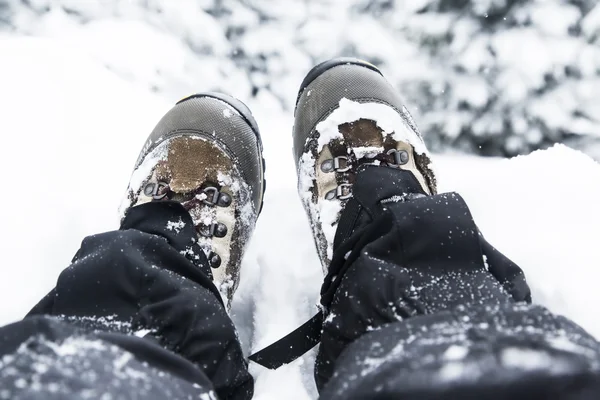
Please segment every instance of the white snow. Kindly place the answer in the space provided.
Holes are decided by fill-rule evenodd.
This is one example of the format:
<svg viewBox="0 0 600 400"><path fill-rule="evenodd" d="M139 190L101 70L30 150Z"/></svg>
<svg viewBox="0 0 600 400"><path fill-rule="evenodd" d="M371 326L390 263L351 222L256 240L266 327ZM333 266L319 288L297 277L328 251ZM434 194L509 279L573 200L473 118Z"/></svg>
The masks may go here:
<svg viewBox="0 0 600 400"><path fill-rule="evenodd" d="M117 228L119 219L117 208L146 135L171 105L139 84L130 82L98 63L96 55L89 55L67 42L6 36L0 40L0 108L3 112L1 169L4 173L4 190L0 206L2 264L0 268L0 324L18 320L53 286L60 271L68 265L84 236ZM569 317L600 338L600 321L588 305L599 303L600 253L596 250L600 239L600 165L581 153L559 145L552 149L509 160L434 154L441 191L456 190L467 200L476 221L488 240L525 269L536 302ZM315 311L322 275L307 219L297 194L295 168L291 153L292 114L278 109L267 95L248 103L262 130L268 182L264 208L243 263L241 282L231 311L245 349L249 352L265 347L306 321ZM313 351L304 358L273 372L251 364L251 370L256 378L256 400L284 398L315 399L317 395L312 376L314 357ZM386 131L398 125L388 125L377 115Z"/></svg>
<svg viewBox="0 0 600 400"><path fill-rule="evenodd" d="M320 134L318 141L318 146L317 151L319 151L333 139L342 139L342 135L339 131L338 126L342 124L354 122L361 118L375 121L378 127L382 129L384 138L388 135L392 135L394 140L407 142L412 145L417 153L422 154L427 153L427 150L416 134L402 117L392 108L386 105L378 103L361 103L343 98L340 102L339 107L335 110L324 120L317 124L316 129Z"/></svg>
<svg viewBox="0 0 600 400"><path fill-rule="evenodd" d="M541 370L550 369L557 372L560 371L560 363L551 357L547 352L533 349L517 348L507 348L502 351L500 358L501 363L508 368L527 370ZM566 371L567 366L562 370Z"/></svg>
<svg viewBox="0 0 600 400"><path fill-rule="evenodd" d="M218 183L223 186L229 186L233 184L233 181L231 176L220 171L219 170L217 175Z"/></svg>
<svg viewBox="0 0 600 400"><path fill-rule="evenodd" d="M444 359L451 361L458 361L462 360L468 355L469 351L467 347L455 345L453 345L448 348L444 354Z"/></svg>
<svg viewBox="0 0 600 400"><path fill-rule="evenodd" d="M370 146L368 147L356 147L352 148L352 150L357 159L366 158L372 158L380 154L384 151L383 147L374 146ZM347 150L350 151L350 149ZM379 160L374 160L377 161Z"/></svg>
<svg viewBox="0 0 600 400"><path fill-rule="evenodd" d="M466 365L460 362L448 362L440 369L439 374L439 378L443 381L454 381L464 377L469 374L466 371ZM473 378L473 376L470 377Z"/></svg>
<svg viewBox="0 0 600 400"><path fill-rule="evenodd" d="M105 330L115 330L121 332L129 332L132 330L132 326L130 322L122 321L117 318L117 315L101 316L81 316L59 315L57 319L73 322L79 325L86 326L93 326L95 330L101 327ZM154 266L152 267L159 268Z"/></svg>
<svg viewBox="0 0 600 400"><path fill-rule="evenodd" d="M153 331L149 329L141 329L132 333L134 334L132 335L139 337L143 337L151 333Z"/></svg>
<svg viewBox="0 0 600 400"><path fill-rule="evenodd" d="M321 228L322 229L328 244L327 253L328 260L333 258L333 248L332 246L335 236L339 214L342 209L341 202L338 200L325 200L320 202L318 209L318 215L320 216Z"/></svg>
<svg viewBox="0 0 600 400"><path fill-rule="evenodd" d="M140 189L142 185L152 173L153 169L159 161L166 157L168 142L166 141L157 146L153 151L144 158L142 162L132 173L130 180L130 189L135 192L136 192ZM150 145L149 141L146 145Z"/></svg>
<svg viewBox="0 0 600 400"><path fill-rule="evenodd" d="M174 231L177 233L179 233L185 226L185 221L184 223L180 217L179 221L168 221L167 224L166 228L169 230Z"/></svg>

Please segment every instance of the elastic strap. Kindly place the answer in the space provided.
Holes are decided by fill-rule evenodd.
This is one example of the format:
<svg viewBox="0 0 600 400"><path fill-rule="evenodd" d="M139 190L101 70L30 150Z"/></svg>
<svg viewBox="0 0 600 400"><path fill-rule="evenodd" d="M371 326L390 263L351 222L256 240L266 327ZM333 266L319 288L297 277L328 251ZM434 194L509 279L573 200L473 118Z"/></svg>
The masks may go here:
<svg viewBox="0 0 600 400"><path fill-rule="evenodd" d="M319 312L304 324L286 336L263 349L251 355L249 359L269 369L277 369L283 365L288 364L300 357L310 350L320 342L323 322L323 314Z"/></svg>

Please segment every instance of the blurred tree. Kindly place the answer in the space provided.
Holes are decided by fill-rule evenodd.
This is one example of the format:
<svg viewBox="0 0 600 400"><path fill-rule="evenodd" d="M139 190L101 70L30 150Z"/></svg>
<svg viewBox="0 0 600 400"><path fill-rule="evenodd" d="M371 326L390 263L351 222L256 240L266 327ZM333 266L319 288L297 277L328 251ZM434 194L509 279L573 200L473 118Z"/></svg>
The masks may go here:
<svg viewBox="0 0 600 400"><path fill-rule="evenodd" d="M12 10L12 1L10 0L0 0L0 27L10 26L11 22Z"/></svg>
<svg viewBox="0 0 600 400"><path fill-rule="evenodd" d="M585 148L600 138L600 102L597 94L600 90L600 48L598 38L600 6L596 0L550 1L522 0L423 0L409 12L397 2L393 8L386 7L383 13L387 21L406 37L418 43L422 52L429 55L429 70L422 79L413 75L407 77L400 68L390 68L396 83L418 110L422 126L432 147L438 150L450 147L487 155L512 155L521 154L559 142L567 142ZM365 1L367 11L374 9L381 15L382 8L373 5L390 3L384 0Z"/></svg>
<svg viewBox="0 0 600 400"><path fill-rule="evenodd" d="M546 147L556 142L565 142L600 159L600 6L596 0L192 0L18 0L0 0L0 29L26 34L60 36L67 20L93 31L95 21L118 20L111 28L131 37L110 44L110 51L99 55L113 70L143 81L172 99L180 97L182 88L193 87L229 91L246 100L254 97L289 110L293 109L297 86L311 66L326 59L340 55L362 57L380 66L388 79L400 89L433 150L459 149L485 155L515 155ZM168 48L176 49L177 63L150 52L148 63L138 64L112 55L131 53L127 48L118 53L118 47L145 42L144 35L177 42ZM142 21L149 29L127 29L129 21Z"/></svg>

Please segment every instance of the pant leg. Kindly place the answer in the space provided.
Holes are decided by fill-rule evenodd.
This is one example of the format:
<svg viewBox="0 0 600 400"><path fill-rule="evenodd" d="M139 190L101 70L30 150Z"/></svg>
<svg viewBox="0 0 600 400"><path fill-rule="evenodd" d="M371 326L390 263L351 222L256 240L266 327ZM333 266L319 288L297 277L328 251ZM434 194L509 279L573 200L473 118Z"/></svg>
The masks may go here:
<svg viewBox="0 0 600 400"><path fill-rule="evenodd" d="M491 306L415 317L404 322L390 323L379 329L363 335L344 350L336 362L335 372L321 393L321 399L484 399L488 400L545 399L599 399L600 385L598 342L570 321L552 314L542 307L525 305L505 305L498 307Z"/></svg>
<svg viewBox="0 0 600 400"><path fill-rule="evenodd" d="M204 372L192 363L151 341L133 336L110 332L92 332L52 318L41 316L33 316L13 324L0 328L0 399L23 400L107 399L146 400L183 399L194 398L217 399L214 387Z"/></svg>
<svg viewBox="0 0 600 400"><path fill-rule="evenodd" d="M180 204L172 202L146 204L132 208L123 222L121 230L87 237L83 242L71 265L61 273L54 289L36 305L22 323L42 315L50 316L61 325L62 333L74 328L78 335L93 335L94 339L117 347L160 374L174 374L190 384L192 388L203 387L210 381L209 391L213 389L220 399L243 399L252 397L253 381L248 372L234 326L210 277L211 270L203 252L195 242L195 231L190 217ZM58 336L58 343L49 346L62 346L72 335L64 333ZM23 342L31 339L32 335L23 334L21 338Z"/></svg>
<svg viewBox="0 0 600 400"><path fill-rule="evenodd" d="M600 397L600 345L582 329L567 319L556 316L541 307L529 305L530 296L523 274L517 266L490 246L479 233L463 200L457 194L445 194L404 202L388 202L384 214L354 235L335 251L332 267L342 274L331 287L323 286L324 297L331 296L314 374L323 399L548 399L591 399Z"/></svg>

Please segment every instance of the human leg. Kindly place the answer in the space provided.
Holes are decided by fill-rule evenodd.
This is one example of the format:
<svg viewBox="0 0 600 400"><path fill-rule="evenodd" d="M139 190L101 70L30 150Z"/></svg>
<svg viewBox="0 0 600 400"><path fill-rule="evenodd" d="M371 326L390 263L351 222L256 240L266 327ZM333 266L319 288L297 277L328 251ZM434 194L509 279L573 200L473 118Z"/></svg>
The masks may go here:
<svg viewBox="0 0 600 400"><path fill-rule="evenodd" d="M303 83L298 99L294 129L295 153L299 174L299 191L309 217L326 276L321 299L324 321L315 374L323 398L461 398L486 395L508 398L515 393L539 399L563 386L565 395L584 396L597 393L599 345L593 338L572 322L530 304L529 292L522 270L485 241L478 230L464 201L456 194L436 194L436 183L428 153L414 122L395 91L372 65L356 60L334 60L314 68Z"/></svg>
<svg viewBox="0 0 600 400"><path fill-rule="evenodd" d="M335 251L330 273L343 276L337 284L333 281L325 291L324 299L330 299L315 371L322 397L339 399L394 398L421 399L477 398L496 399L596 398L600 389L599 373L600 347L595 339L571 321L553 314L544 308L527 304L528 291L523 291L522 274L505 281L498 280L490 271L494 269L507 272L506 265L484 262L480 236L464 202L456 193L417 198L411 201L385 203L384 216L369 223ZM371 201L378 197L377 182L384 188L391 177L379 180L373 175L360 175L354 187L354 198L359 200L366 194ZM378 168L370 172L396 173ZM365 180L371 190L363 192Z"/></svg>
<svg viewBox="0 0 600 400"><path fill-rule="evenodd" d="M251 398L253 385L232 321L227 314L227 307L237 285L241 257L261 206L264 183L260 139L248 111L226 96L211 94L190 97L179 103L162 119L142 150L130 183L120 230L86 238L71 265L60 275L56 287L33 309L25 320L0 330L0 350L15 369L5 368L0 376L10 398L22 398L42 389L41 397L53 395L53 390L59 390L58 398L78 398L85 395L107 394L117 398L182 398L204 395L238 399ZM50 368L34 369L42 361Z"/></svg>

